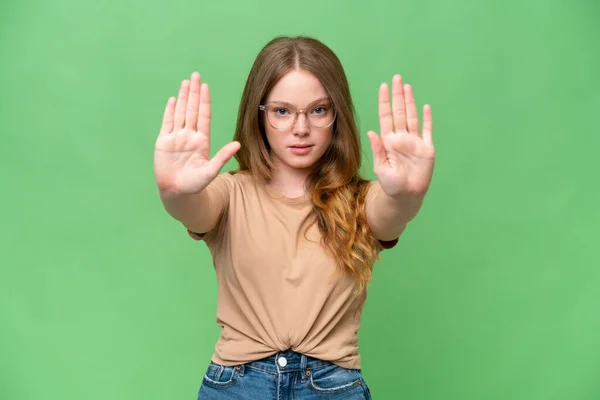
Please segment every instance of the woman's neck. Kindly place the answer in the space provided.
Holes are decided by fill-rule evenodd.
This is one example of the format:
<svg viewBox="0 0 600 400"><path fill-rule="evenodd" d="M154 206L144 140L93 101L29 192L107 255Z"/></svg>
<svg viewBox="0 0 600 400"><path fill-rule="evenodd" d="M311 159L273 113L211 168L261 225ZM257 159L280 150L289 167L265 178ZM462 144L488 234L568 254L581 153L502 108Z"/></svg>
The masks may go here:
<svg viewBox="0 0 600 400"><path fill-rule="evenodd" d="M306 191L305 188L305 184L311 169L300 169L276 167L273 172L272 178L268 184L270 188L280 193L285 197L294 198L304 196Z"/></svg>

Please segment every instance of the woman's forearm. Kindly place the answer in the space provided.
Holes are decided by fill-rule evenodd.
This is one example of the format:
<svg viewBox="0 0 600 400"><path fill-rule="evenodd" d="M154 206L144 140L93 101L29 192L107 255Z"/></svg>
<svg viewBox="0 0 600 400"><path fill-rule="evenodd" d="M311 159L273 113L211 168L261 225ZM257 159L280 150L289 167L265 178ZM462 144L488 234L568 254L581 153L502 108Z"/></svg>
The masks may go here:
<svg viewBox="0 0 600 400"><path fill-rule="evenodd" d="M181 222L187 228L194 232L203 233L210 231L215 227L223 210L222 204L215 200L214 195L207 188L196 194L187 195L177 194L160 191L160 198L167 212L175 219Z"/></svg>
<svg viewBox="0 0 600 400"><path fill-rule="evenodd" d="M387 195L381 188L377 181L371 189L375 192L368 197L366 206L367 220L370 228L373 234L377 239L386 241L397 239L405 229L408 223L416 216L420 209L424 198L423 196L400 196L396 198Z"/></svg>

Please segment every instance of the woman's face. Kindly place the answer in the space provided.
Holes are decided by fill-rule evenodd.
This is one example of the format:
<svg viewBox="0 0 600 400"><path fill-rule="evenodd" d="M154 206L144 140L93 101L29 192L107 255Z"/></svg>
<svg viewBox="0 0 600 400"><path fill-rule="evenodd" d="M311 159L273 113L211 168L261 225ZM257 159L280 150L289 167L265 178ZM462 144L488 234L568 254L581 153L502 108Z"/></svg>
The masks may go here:
<svg viewBox="0 0 600 400"><path fill-rule="evenodd" d="M302 70L292 70L279 80L268 95L265 102L267 109L263 113L266 136L271 149L271 154L275 168L279 170L310 170L329 148L333 137L333 122L325 127L318 127L314 125L327 125L334 117L333 105L325 89L317 78L309 72ZM299 113L292 127L288 126L294 119L294 110L305 110L306 113ZM280 130L274 129L273 123Z"/></svg>

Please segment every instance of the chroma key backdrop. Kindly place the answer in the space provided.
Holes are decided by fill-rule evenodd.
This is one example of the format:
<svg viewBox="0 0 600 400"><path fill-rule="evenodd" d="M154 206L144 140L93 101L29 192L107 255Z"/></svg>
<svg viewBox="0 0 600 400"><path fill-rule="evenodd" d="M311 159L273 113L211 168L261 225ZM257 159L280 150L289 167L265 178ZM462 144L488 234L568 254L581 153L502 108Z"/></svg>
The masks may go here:
<svg viewBox="0 0 600 400"><path fill-rule="evenodd" d="M0 400L136 400L195 399L220 330L215 321L217 287L211 257L203 242L191 241L182 225L169 217L161 205L153 175L153 151L167 98L176 95L181 81L197 70L212 89L212 153L232 139L241 92L255 55L271 38L281 35L308 35L320 39L336 52L346 69L361 130L364 151L363 175L374 179L367 130L378 130L377 87L398 72L413 87L419 110L431 103L437 159L432 184L421 213L412 221L395 249L384 252L375 270L359 333L363 374L376 400L591 400L600 399L600 170L598 117L600 108L600 5L597 1L533 0L306 1L290 2L206 0L137 1L27 0L0 3Z"/></svg>

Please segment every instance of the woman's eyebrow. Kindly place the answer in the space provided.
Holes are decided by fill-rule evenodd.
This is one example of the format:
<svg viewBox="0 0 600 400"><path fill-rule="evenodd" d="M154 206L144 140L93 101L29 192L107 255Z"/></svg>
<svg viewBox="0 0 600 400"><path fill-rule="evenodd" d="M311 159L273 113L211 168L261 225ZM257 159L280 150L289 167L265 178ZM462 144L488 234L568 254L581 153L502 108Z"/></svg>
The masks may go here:
<svg viewBox="0 0 600 400"><path fill-rule="evenodd" d="M324 97L313 101L308 104L307 107L312 105L316 103L325 102L325 101L330 102L330 100L328 97ZM300 108L288 102L276 100L272 100L274 101L270 101L270 103L274 103L283 104L297 108Z"/></svg>

